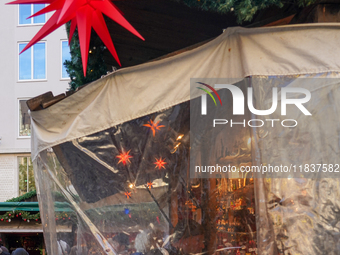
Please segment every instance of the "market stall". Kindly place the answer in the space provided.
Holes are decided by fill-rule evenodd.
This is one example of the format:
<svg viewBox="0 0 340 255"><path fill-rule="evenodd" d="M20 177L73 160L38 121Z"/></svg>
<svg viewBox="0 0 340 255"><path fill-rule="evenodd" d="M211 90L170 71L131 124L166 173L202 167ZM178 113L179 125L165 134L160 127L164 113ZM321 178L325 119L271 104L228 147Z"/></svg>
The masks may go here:
<svg viewBox="0 0 340 255"><path fill-rule="evenodd" d="M82 254L125 254L135 252L146 254L202 254L322 254L326 251L336 252L338 245L339 182L336 167L340 151L338 139L339 83L339 24L313 24L254 29L230 28L214 40L193 50L161 60L120 70L86 86L80 90L46 109L31 111L32 123L32 155L48 254L58 254L58 241L62 240ZM74 235L72 240L63 240L56 230L59 223L55 213L55 197L63 195L63 202L69 203L73 209ZM288 98L300 102L288 107L284 96L295 91L291 88L302 88L303 93ZM326 170L335 169L330 176L320 171L306 171L312 168L312 164L327 164ZM242 92L245 96L252 89L253 109L249 107L249 99L237 104ZM283 165L280 173L262 171L266 167ZM260 166L261 171L240 171ZM210 128L217 118L220 122L216 129ZM263 111L274 108L266 113L253 114L259 109ZM204 102L209 113L204 116ZM222 110L217 114L211 110L215 108ZM288 175L285 167L294 169ZM232 171L217 171L224 168Z"/></svg>

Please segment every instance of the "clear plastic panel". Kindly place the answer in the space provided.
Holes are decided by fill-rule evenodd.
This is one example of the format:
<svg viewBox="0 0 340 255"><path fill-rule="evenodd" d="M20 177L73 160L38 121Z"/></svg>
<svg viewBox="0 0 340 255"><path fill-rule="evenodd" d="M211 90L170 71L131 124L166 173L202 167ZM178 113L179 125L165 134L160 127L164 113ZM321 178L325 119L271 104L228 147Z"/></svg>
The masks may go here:
<svg viewBox="0 0 340 255"><path fill-rule="evenodd" d="M255 250L256 246L254 200L254 184L250 184L244 189L243 181L236 179L189 179L189 102L169 108L167 110L124 123L101 132L61 144L39 154L35 164L37 184L46 244L48 254L63 254L64 249L68 252L77 250L77 254L130 254L134 253L151 254L198 254L202 253L231 254L238 254L242 251Z"/></svg>
<svg viewBox="0 0 340 255"><path fill-rule="evenodd" d="M337 74L329 73L330 74L311 75L288 77L253 77L251 81L256 100L256 109L269 109L273 101L267 99L272 97L272 88L304 88L311 92L311 99L302 105L311 112L311 116L305 115L293 105L287 107L287 116L282 116L280 110L271 115L271 119L295 119L299 125L295 127L283 129L278 125L272 127L271 123L260 128L254 129L256 160L258 165L292 166L290 173L268 173L263 176L271 177L257 180L262 184L256 188L257 197L261 196L264 203L258 203L261 220L258 221L258 228L262 229L262 236L257 237L262 241L269 246L260 247L264 254L339 254L340 248L340 222L339 190L340 185L339 178L340 151L339 140L340 81ZM287 98L294 98L291 93ZM256 117L265 119L269 116ZM281 110L280 101L277 107ZM272 246L272 250L265 249Z"/></svg>
<svg viewBox="0 0 340 255"><path fill-rule="evenodd" d="M340 246L340 231L339 178L324 178L316 174L301 177L291 176L269 176L253 173L244 178L234 176L206 178L190 178L190 132L190 101L162 111L124 123L100 132L58 145L40 153L34 163L35 173L47 254L242 254L337 254ZM296 118L300 126L282 130L279 126L269 129L270 121L263 127L252 127L228 137L222 137L214 142L212 152L220 151L221 139L227 144L233 144L238 140L247 143L244 136L252 136L252 141L247 150L247 162L238 161L239 165L246 163L257 166L284 162L288 164L336 163L339 154L338 121L336 117L339 109L339 84L336 80L314 78L308 85L313 97L306 108L312 111L312 122L306 122L295 111L289 118ZM269 99L273 87L302 86L299 82L300 77L252 77L247 84L254 88L254 108L259 109L269 109L272 103ZM237 151L244 150L244 144L239 144L239 148L225 148L231 153L222 157L238 157ZM195 149L196 156L203 161L208 157L202 151ZM268 116L256 117L260 119Z"/></svg>

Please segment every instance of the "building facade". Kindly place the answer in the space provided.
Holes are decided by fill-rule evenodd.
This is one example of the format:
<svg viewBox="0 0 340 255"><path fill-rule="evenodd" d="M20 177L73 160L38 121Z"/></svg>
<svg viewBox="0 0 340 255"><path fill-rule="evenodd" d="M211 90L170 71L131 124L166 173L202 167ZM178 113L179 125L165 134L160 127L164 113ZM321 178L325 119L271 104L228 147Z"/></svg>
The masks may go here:
<svg viewBox="0 0 340 255"><path fill-rule="evenodd" d="M7 0L1 0L0 17L3 24L0 28L1 39L0 44L0 72L1 76L0 87L0 196L0 203L23 194L35 188L34 183L33 169L30 157L30 120L26 100L49 91L56 95L63 93L68 89L69 78L63 64L64 60L69 58L69 49L67 41L67 35L65 26L63 26L21 54L18 55L49 18L49 14L27 19L31 15L45 6L41 4L13 5L6 5Z"/></svg>

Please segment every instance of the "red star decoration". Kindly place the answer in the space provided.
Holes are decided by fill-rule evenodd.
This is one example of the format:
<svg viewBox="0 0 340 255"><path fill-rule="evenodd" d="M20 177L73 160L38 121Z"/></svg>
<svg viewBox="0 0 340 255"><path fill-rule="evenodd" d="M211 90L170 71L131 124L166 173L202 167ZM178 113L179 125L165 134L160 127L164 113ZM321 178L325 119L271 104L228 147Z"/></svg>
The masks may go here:
<svg viewBox="0 0 340 255"><path fill-rule="evenodd" d="M117 156L116 157L120 159L118 163L119 165L119 163L123 163L125 165L128 163L130 163L130 158L133 158L131 157L133 156L129 155L130 151L130 150L127 152L123 152L119 154L121 155Z"/></svg>
<svg viewBox="0 0 340 255"><path fill-rule="evenodd" d="M121 65L103 16L104 14L135 35L143 40L144 39L131 25L122 15L120 10L109 0L27 0L16 0L7 4L50 4L28 18L30 18L50 12L55 11L51 17L21 52L22 53L36 43L61 26L69 21L71 21L69 40L70 41L77 25L78 27L79 39L82 59L84 76L86 76L87 60L89 49L91 30L93 28L109 50L119 65Z"/></svg>
<svg viewBox="0 0 340 255"><path fill-rule="evenodd" d="M153 188L153 183L152 182L148 182L147 185L149 189Z"/></svg>
<svg viewBox="0 0 340 255"><path fill-rule="evenodd" d="M125 192L125 195L127 199L131 198L131 192Z"/></svg>
<svg viewBox="0 0 340 255"><path fill-rule="evenodd" d="M156 165L155 168L159 167L157 168L159 169L164 168L165 169L164 165L167 164L165 161L166 160L161 158L157 159L156 157L156 162L154 164Z"/></svg>
<svg viewBox="0 0 340 255"><path fill-rule="evenodd" d="M149 122L148 122L149 124L144 124L143 126L149 127L152 131L153 132L153 136L155 136L156 130L158 130L162 127L166 127L163 125L159 125L159 123L158 125L159 121L155 123L154 124L153 120L149 120Z"/></svg>

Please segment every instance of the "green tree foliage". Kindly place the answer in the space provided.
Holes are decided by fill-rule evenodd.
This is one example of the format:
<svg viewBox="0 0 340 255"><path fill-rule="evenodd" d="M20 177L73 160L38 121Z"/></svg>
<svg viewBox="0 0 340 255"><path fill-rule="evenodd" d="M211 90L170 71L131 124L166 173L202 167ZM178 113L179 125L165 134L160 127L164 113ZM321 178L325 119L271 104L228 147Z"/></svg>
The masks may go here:
<svg viewBox="0 0 340 255"><path fill-rule="evenodd" d="M70 47L71 55L71 61L65 61L64 64L71 80L70 85L70 90L75 90L79 87L98 79L103 75L107 74L107 67L104 62L103 53L106 49L106 48L94 31L92 31L91 38L90 53L89 51L88 58L87 73L85 78L84 76L77 30L76 30L72 39ZM237 20L241 25L242 22L251 21L257 12L271 6L283 7L286 4L291 4L300 7L307 6L316 2L316 0L296 0L292 1L274 0L176 0L184 3L190 7L199 8L203 10L212 11L220 13L235 13ZM66 26L68 33L70 25L69 22Z"/></svg>
<svg viewBox="0 0 340 255"><path fill-rule="evenodd" d="M91 35L91 42L88 57L87 72L85 77L83 73L83 66L81 56L79 39L77 30L76 30L71 41L70 45L71 61L65 60L64 64L69 75L71 80L69 84L70 84L70 90L75 90L79 87L86 84L98 79L103 75L107 74L107 68L104 62L103 57L103 53L106 48L98 38L98 36ZM67 24L66 26L68 33L70 24Z"/></svg>
<svg viewBox="0 0 340 255"><path fill-rule="evenodd" d="M251 21L256 12L262 10L271 6L277 6L282 8L284 4L294 4L300 7L307 6L317 1L315 0L297 0L289 2L290 1L274 0L178 0L183 2L190 7L197 7L201 9L211 11L215 11L221 13L225 13L234 12L236 16L239 23L246 21Z"/></svg>

